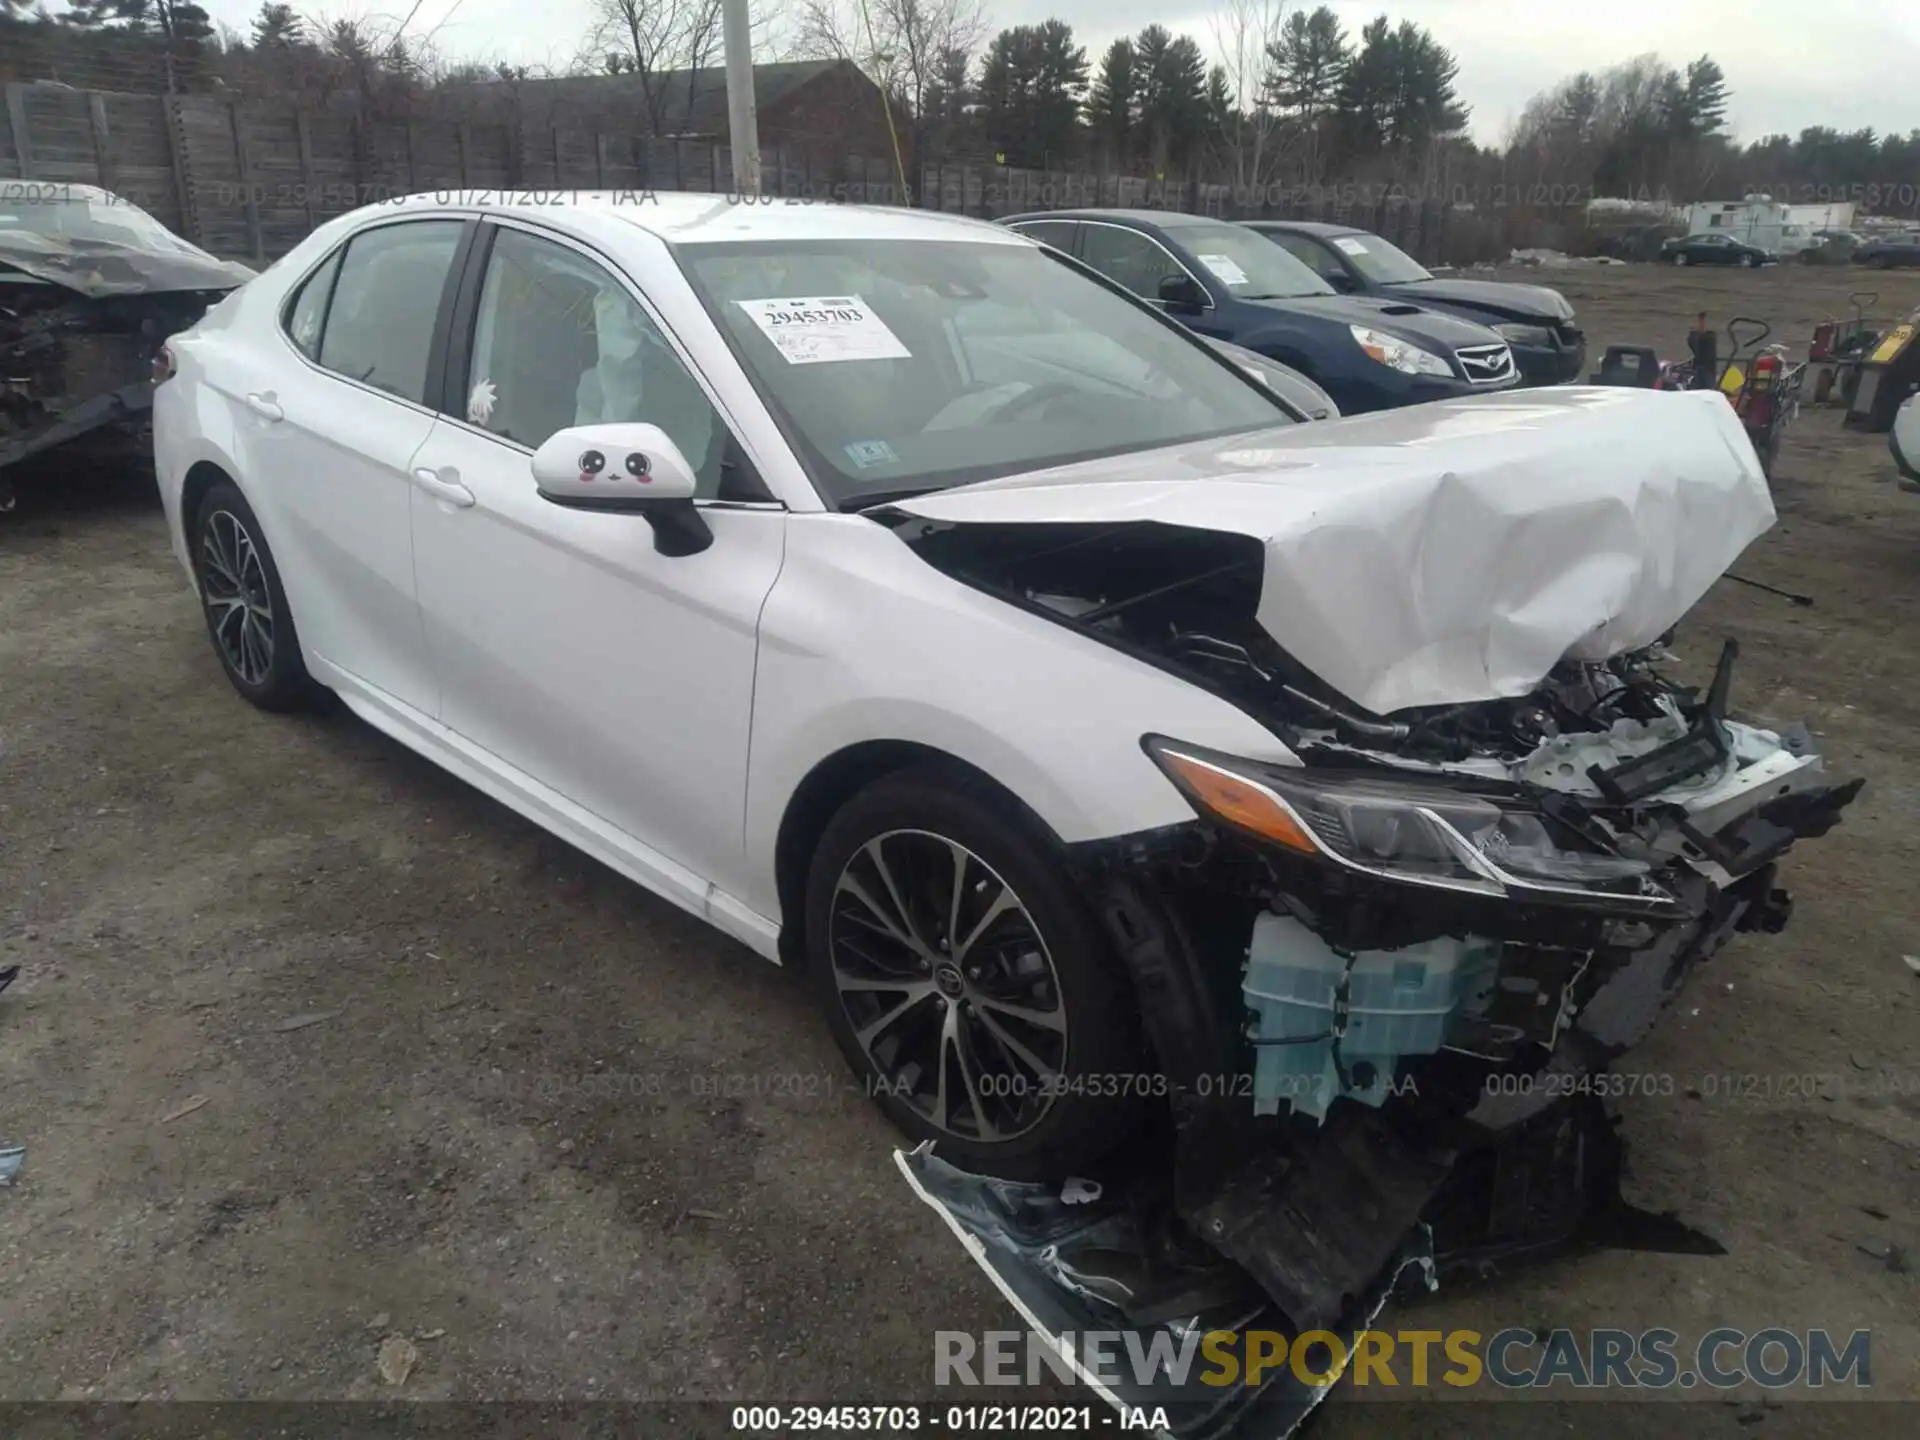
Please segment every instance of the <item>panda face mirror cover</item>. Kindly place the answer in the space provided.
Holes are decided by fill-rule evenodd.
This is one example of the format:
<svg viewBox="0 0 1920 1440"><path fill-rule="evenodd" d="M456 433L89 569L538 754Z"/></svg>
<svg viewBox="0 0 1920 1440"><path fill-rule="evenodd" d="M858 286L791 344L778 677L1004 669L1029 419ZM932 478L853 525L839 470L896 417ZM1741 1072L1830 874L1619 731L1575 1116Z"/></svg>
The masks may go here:
<svg viewBox="0 0 1920 1440"><path fill-rule="evenodd" d="M688 501L695 495L695 477L683 454L660 427L639 422L572 427L555 433L535 453L530 466L542 496L557 503L584 508L631 509L647 502Z"/></svg>

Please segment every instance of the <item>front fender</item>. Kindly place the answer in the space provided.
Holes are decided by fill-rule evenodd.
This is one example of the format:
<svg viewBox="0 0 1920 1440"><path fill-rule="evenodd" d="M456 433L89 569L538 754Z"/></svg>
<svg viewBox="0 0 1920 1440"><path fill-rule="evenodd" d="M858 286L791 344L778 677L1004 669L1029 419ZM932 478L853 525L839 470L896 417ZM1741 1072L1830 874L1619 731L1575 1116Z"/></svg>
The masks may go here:
<svg viewBox="0 0 1920 1440"><path fill-rule="evenodd" d="M1065 843L1104 838L1191 821L1193 809L1140 748L1141 736L1152 732L1287 764L1294 758L1283 742L1240 709L1184 680L955 581L924 562L885 526L857 515L792 516L785 565L762 614L748 773L745 841L750 905L762 915L778 915L775 849L781 822L798 787L821 762L857 744L902 741L950 755L986 773L1024 803Z"/></svg>

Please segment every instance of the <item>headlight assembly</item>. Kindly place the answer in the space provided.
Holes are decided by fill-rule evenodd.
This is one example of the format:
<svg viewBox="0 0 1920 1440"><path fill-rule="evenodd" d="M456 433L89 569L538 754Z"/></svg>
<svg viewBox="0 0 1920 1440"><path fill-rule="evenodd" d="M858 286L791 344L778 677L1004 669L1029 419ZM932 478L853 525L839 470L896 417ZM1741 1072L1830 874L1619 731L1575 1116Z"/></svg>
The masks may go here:
<svg viewBox="0 0 1920 1440"><path fill-rule="evenodd" d="M1151 736L1144 741L1148 753L1202 815L1302 856L1390 881L1471 894L1658 914L1678 907L1676 899L1651 879L1651 866L1641 861L1596 850L1521 798L1488 795L1424 780L1261 764Z"/></svg>
<svg viewBox="0 0 1920 1440"><path fill-rule="evenodd" d="M1351 325L1350 330L1354 339L1370 359L1404 373L1456 378L1453 369L1443 357L1401 338L1365 326Z"/></svg>

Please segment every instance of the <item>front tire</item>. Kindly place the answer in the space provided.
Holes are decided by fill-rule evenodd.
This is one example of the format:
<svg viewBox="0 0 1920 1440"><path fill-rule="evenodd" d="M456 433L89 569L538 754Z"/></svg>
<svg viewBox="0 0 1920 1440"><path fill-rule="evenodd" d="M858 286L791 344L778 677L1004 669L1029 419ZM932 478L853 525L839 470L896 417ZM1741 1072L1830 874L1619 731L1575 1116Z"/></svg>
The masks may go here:
<svg viewBox="0 0 1920 1440"><path fill-rule="evenodd" d="M1748 267L1756 269L1761 267L1763 261L1761 257L1756 255L1750 255L1746 257L1745 262Z"/></svg>
<svg viewBox="0 0 1920 1440"><path fill-rule="evenodd" d="M285 590L257 518L240 490L229 481L220 481L208 490L195 514L191 553L210 640L229 680L241 696L260 709L279 713L308 707L319 692L306 671Z"/></svg>
<svg viewBox="0 0 1920 1440"><path fill-rule="evenodd" d="M1689 262L1688 257L1683 253L1676 252L1673 257L1673 262L1676 267L1685 267Z"/></svg>
<svg viewBox="0 0 1920 1440"><path fill-rule="evenodd" d="M982 797L969 779L934 766L885 776L857 794L829 824L811 862L806 905L807 962L837 1043L884 1112L910 1139L936 1141L938 1152L967 1168L1012 1179L1047 1180L1084 1172L1137 1126L1153 1079L1144 1075L1130 988L1056 851L1013 806Z"/></svg>

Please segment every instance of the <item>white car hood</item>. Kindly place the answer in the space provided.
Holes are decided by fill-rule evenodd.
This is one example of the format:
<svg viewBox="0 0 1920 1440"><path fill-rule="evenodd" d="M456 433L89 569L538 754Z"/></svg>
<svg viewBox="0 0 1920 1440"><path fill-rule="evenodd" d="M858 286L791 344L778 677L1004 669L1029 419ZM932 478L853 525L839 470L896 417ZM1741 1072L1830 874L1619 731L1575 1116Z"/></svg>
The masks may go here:
<svg viewBox="0 0 1920 1440"><path fill-rule="evenodd" d="M1266 546L1258 621L1284 649L1334 689L1374 713L1524 695L1563 657L1596 660L1652 643L1682 617L1776 517L1767 481L1731 406L1716 392L1673 393L1602 387L1558 387L1443 402L1097 461L961 487L899 502L893 508L928 520L961 524L1154 522L1252 536Z"/></svg>

